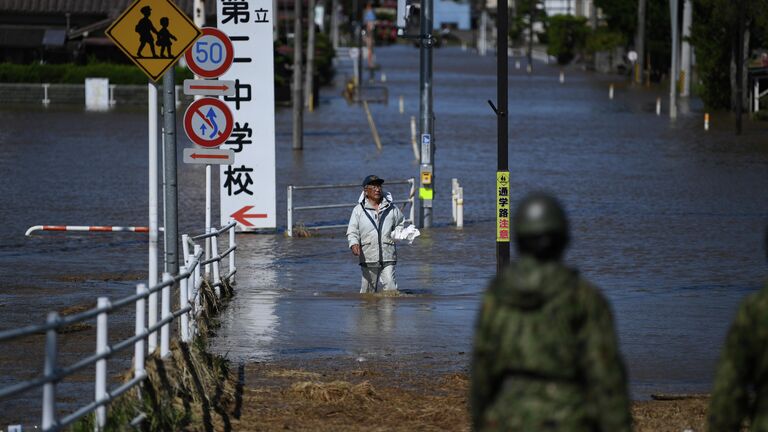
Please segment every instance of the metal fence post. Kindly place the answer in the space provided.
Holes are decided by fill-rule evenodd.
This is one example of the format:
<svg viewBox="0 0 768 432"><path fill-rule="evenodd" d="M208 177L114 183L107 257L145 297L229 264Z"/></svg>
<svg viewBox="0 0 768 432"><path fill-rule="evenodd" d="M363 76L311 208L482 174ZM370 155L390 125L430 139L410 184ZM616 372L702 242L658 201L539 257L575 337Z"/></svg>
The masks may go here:
<svg viewBox="0 0 768 432"><path fill-rule="evenodd" d="M287 223L286 232L289 237L292 237L293 217L292 213L293 207L292 199L293 187L292 185L288 185L287 190Z"/></svg>
<svg viewBox="0 0 768 432"><path fill-rule="evenodd" d="M463 200L463 187L457 187L456 208L456 225L459 229L463 227L463 205L464 207Z"/></svg>
<svg viewBox="0 0 768 432"><path fill-rule="evenodd" d="M455 222L457 221L457 208L456 206L458 184L458 179L456 178L452 178L451 182L452 202L452 221Z"/></svg>
<svg viewBox="0 0 768 432"><path fill-rule="evenodd" d="M42 424L43 430L48 430L52 428L57 424L56 413L56 381L52 380L44 384L43 391ZM57 327L51 327L46 332L46 347L44 365L44 375L48 378L55 376L57 367ZM59 322L59 314L56 312L49 312L47 319L47 324L53 326Z"/></svg>
<svg viewBox="0 0 768 432"><path fill-rule="evenodd" d="M189 245L189 238L188 234L183 234L182 237L182 251L184 260L183 262L185 266L189 267L192 257L190 256Z"/></svg>
<svg viewBox="0 0 768 432"><path fill-rule="evenodd" d="M135 345L134 372L135 377L143 376L145 373L144 365L145 359L145 337L136 341ZM136 302L136 311L135 334L137 336L145 333L146 329L145 324L146 320L145 313L146 302L145 298L139 298ZM138 284L136 290L136 295L145 295L148 291L146 284Z"/></svg>
<svg viewBox="0 0 768 432"><path fill-rule="evenodd" d="M160 337L161 338L160 345L160 352L161 358L167 357L170 353L170 323L166 323L161 326ZM161 321L171 316L170 307L171 286L165 286L162 288L161 299ZM169 272L163 272L163 283L173 280L173 278Z"/></svg>
<svg viewBox="0 0 768 432"><path fill-rule="evenodd" d="M104 401L107 397L107 358L98 359L95 366L95 398L97 402ZM96 354L108 354L108 311L102 311L97 316ZM106 405L101 405L95 409L95 422L97 431L103 430L106 425ZM110 303L108 297L99 297L97 301L97 308L101 309L110 307Z"/></svg>
<svg viewBox="0 0 768 432"><path fill-rule="evenodd" d="M212 268L213 272L213 278L212 283L215 285L220 282L220 268L221 260L219 256L218 241L218 235L216 235L211 238L212 253L213 257L218 258L218 259L214 264ZM218 299L221 295L220 286L217 285L215 288L215 293Z"/></svg>
<svg viewBox="0 0 768 432"><path fill-rule="evenodd" d="M235 276L233 272L236 270L235 259L235 251L233 248L229 256L229 271L231 275L232 273L230 284L233 285L235 284ZM229 247L232 248L236 246L235 233L236 226L232 226L229 231ZM230 224L232 222L230 219Z"/></svg>
<svg viewBox="0 0 768 432"><path fill-rule="evenodd" d="M188 285L189 277L186 277L180 280L179 299L179 308L185 308L188 304ZM182 342L186 343L189 342L189 316L187 312L180 315L180 334ZM187 273L187 267L183 265L180 269L180 274Z"/></svg>
<svg viewBox="0 0 768 432"><path fill-rule="evenodd" d="M410 190L409 197L411 201L410 216L411 224L416 224L415 219L415 200L416 202L415 193L415 181L414 177L409 179L410 186Z"/></svg>

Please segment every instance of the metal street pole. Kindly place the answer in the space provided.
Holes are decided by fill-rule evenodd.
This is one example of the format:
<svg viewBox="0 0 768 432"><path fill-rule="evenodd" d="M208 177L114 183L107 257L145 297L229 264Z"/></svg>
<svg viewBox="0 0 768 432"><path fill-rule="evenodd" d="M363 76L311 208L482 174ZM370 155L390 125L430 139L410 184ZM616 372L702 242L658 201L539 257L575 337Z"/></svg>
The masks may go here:
<svg viewBox="0 0 768 432"><path fill-rule="evenodd" d="M534 12L536 8L536 0L529 0L529 6L528 39L527 62L528 60L527 71L530 74L533 70L532 54L533 46L533 28ZM501 7L498 5L497 9Z"/></svg>
<svg viewBox="0 0 768 432"><path fill-rule="evenodd" d="M683 15L682 40L682 51L681 55L682 69L682 82L681 97L690 97L691 68L692 51L689 39L691 35L692 15L692 0L684 0Z"/></svg>
<svg viewBox="0 0 768 432"><path fill-rule="evenodd" d="M159 273L158 264L158 165L158 106L157 87L151 81L148 85L148 141L149 189L148 193L149 209L149 223L148 282L150 287L157 285ZM157 292L149 295L149 327L155 326L158 317L157 298ZM149 334L148 347L150 354L154 351L157 345L157 331Z"/></svg>
<svg viewBox="0 0 768 432"><path fill-rule="evenodd" d="M678 19L678 0L670 0L670 10L672 38L672 42L670 76L670 119L677 119L677 94L678 72L679 68L678 64L679 58L679 42Z"/></svg>
<svg viewBox="0 0 768 432"><path fill-rule="evenodd" d="M508 118L507 114L508 108L508 40L507 36L508 30L508 0L498 0L497 9L497 91L498 106L496 110L497 118L497 172L506 172L508 180ZM497 260L497 274L500 274L510 261L510 249L509 238L502 242L497 236L496 252Z"/></svg>
<svg viewBox="0 0 768 432"><path fill-rule="evenodd" d="M744 64L744 57L745 51L744 47L745 25L746 16L745 15L745 6L743 0L737 0L738 16L738 35L736 39L736 50L735 54L736 66L736 116L735 129L736 135L741 135L742 131L743 102L744 80L743 82Z"/></svg>
<svg viewBox="0 0 768 432"><path fill-rule="evenodd" d="M432 205L434 197L434 156L435 150L433 129L434 123L432 89L432 61L433 55L432 51L434 42L432 35L433 21L433 0L423 0L421 4L420 19L420 132L421 139L420 176L420 218L422 227L427 228L432 227Z"/></svg>
<svg viewBox="0 0 768 432"><path fill-rule="evenodd" d="M176 121L175 70L171 66L163 77L164 146L164 189L165 193L164 204L165 222L164 226L166 271L173 275L178 274L178 197L176 151Z"/></svg>
<svg viewBox="0 0 768 432"><path fill-rule="evenodd" d="M292 146L292 150L303 150L303 108L304 104L302 86L302 42L303 37L302 30L302 0L295 0L294 9L294 51L292 101L293 137Z"/></svg>
<svg viewBox="0 0 768 432"><path fill-rule="evenodd" d="M313 79L314 71L315 30L315 0L309 0L308 7L308 31L307 54L305 77L305 87L306 91L305 100L307 108L310 113L314 111L314 83Z"/></svg>
<svg viewBox="0 0 768 432"><path fill-rule="evenodd" d="M642 84L642 78L645 65L645 50L644 46L645 38L646 4L646 0L638 0L638 17L635 44L635 50L638 55L634 73L635 83Z"/></svg>

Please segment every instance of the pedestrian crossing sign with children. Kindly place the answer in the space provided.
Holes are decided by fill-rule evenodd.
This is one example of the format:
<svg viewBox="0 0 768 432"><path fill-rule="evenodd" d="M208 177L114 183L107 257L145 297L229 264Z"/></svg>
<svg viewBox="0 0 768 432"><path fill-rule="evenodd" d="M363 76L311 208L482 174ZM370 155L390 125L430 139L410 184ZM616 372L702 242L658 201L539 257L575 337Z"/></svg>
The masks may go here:
<svg viewBox="0 0 768 432"><path fill-rule="evenodd" d="M200 29L191 21L189 17L170 0L135 0L114 22L106 31L109 38L153 81L157 81L187 50L202 33Z"/></svg>

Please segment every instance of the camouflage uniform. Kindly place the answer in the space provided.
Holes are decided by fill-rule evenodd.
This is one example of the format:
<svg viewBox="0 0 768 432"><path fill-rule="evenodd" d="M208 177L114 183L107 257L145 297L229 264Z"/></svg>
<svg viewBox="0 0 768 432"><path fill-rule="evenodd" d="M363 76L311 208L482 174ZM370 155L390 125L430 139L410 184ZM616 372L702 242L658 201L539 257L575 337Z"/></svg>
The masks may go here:
<svg viewBox="0 0 768 432"><path fill-rule="evenodd" d="M472 362L471 411L474 430L482 431L557 431L580 432L584 431L627 432L632 429L624 366L620 357L609 305L596 288L557 261L544 262L528 256L523 257L492 282L484 297L478 321Z"/></svg>
<svg viewBox="0 0 768 432"><path fill-rule="evenodd" d="M743 419L749 418L752 432L761 432L768 431L768 284L761 291L750 296L742 303L728 333L716 374L709 410L709 431L714 432L728 432L739 431Z"/></svg>

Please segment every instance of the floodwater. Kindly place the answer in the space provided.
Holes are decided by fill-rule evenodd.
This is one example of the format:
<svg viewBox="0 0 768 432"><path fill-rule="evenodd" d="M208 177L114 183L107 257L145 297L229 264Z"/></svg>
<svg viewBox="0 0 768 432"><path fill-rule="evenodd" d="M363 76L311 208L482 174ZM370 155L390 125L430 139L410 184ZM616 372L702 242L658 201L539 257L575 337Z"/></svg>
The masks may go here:
<svg viewBox="0 0 768 432"><path fill-rule="evenodd" d="M727 326L741 298L761 287L766 273L763 239L768 201L765 190L768 161L768 126L746 123L743 136L735 138L730 117L714 114L712 130L703 132L701 107L695 103L674 123L665 115L655 116L655 100L665 90L627 87L622 78L568 69L563 85L554 66L538 65L532 77L517 69L510 60L510 168L513 199L533 189L549 189L562 199L572 220L573 240L566 260L602 289L612 305L635 399L648 397L651 392L707 392ZM224 315L211 347L236 362L325 358L388 359L423 357L444 357L447 370L467 368L475 317L483 289L495 271L494 202L496 159L496 118L486 100L496 101L495 59L452 48L436 49L434 81L437 197L434 228L424 231L414 244L399 247L398 284L411 295L395 298L359 297L359 271L341 230L322 232L310 238L285 238L285 186L360 182L370 172L389 180L416 176L418 169L410 142L410 116L418 116L418 50L407 45L376 49L379 62L389 103L370 105L384 148L377 152L363 110L340 97L343 79L352 71L348 61L340 63L337 88L323 88L317 111L305 114L304 151L291 151L291 110L277 110L278 233L239 235L237 294ZM1 107L0 160L2 204L0 214L0 329L43 322L46 312L80 304L92 304L97 296L123 297L133 292L147 265L146 238L140 234L43 233L24 238L26 227L41 224L98 225L146 225L147 216L146 112L139 108L89 114L78 108ZM179 164L181 232L201 233L204 219L204 168ZM36 347L42 336L24 345L1 344L4 358L0 386L43 369ZM358 189L295 192L295 205L355 202ZM451 227L450 178L458 178L464 188L465 228ZM301 213L294 220L309 225L320 221L345 223L349 209ZM130 332L132 319L129 313L114 319L112 333ZM92 338L87 333L66 336L84 350L92 349ZM93 390L74 384L66 398L66 404ZM406 188L392 187L396 200L405 197ZM608 85L616 82L616 99L608 99ZM399 95L405 98L405 114L398 113ZM0 417L7 417L11 408L0 403ZM182 137L178 151L190 144Z"/></svg>

